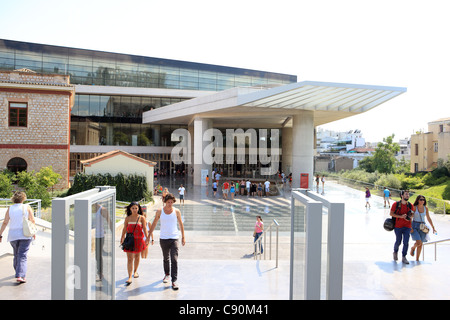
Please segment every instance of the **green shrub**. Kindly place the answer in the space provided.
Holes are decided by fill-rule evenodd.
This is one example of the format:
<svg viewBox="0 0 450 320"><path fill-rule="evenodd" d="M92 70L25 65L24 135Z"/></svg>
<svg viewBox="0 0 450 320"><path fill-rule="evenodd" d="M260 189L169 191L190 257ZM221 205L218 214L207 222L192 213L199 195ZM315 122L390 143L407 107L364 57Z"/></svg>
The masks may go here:
<svg viewBox="0 0 450 320"><path fill-rule="evenodd" d="M12 193L13 189L12 182L9 175L8 174L0 173L0 198L8 198L8 199L12 197Z"/></svg>
<svg viewBox="0 0 450 320"><path fill-rule="evenodd" d="M375 183L375 185L391 188L396 189L400 189L402 184L400 180L393 174L384 174L386 175L381 175Z"/></svg>
<svg viewBox="0 0 450 320"><path fill-rule="evenodd" d="M97 186L103 186L107 185L116 187L116 199L119 201L128 201L126 202L137 201L144 199L149 200L151 197L151 192L148 188L145 176L141 175L125 175L120 173L115 176L111 176L110 174L91 174L77 173L75 176L73 185L69 190L67 194L70 195L85 191L96 187Z"/></svg>

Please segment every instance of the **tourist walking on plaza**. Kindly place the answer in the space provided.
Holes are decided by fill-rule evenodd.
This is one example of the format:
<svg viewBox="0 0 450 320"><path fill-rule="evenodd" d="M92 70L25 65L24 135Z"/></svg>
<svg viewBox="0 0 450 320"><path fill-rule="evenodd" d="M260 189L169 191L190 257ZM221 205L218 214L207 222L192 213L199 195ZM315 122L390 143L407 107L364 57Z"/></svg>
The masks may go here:
<svg viewBox="0 0 450 320"><path fill-rule="evenodd" d="M181 184L178 190L180 198L180 205L182 200L183 205L184 203L184 198L186 191L185 186L184 188L182 184Z"/></svg>
<svg viewBox="0 0 450 320"><path fill-rule="evenodd" d="M32 237L25 236L23 232L23 219L25 218L35 224L35 221L32 208L28 205L23 203L27 198L25 192L16 192L11 199L14 204L7 209L3 223L0 229L0 243L2 240L2 235L7 225L11 222L9 229L7 242L10 242L13 249L13 265L15 272L15 278L18 283L26 283L27 261L27 256L31 242L35 235Z"/></svg>
<svg viewBox="0 0 450 320"><path fill-rule="evenodd" d="M256 218L256 222L253 235L254 237L254 243L260 238L263 232L264 228L264 225L263 220L259 214ZM261 242L260 244L260 252L262 255L263 251L263 246ZM257 252L257 248L255 244L255 252Z"/></svg>
<svg viewBox="0 0 450 320"><path fill-rule="evenodd" d="M315 179L316 185L316 192L319 193L319 186L320 178L319 174L317 174Z"/></svg>
<svg viewBox="0 0 450 320"><path fill-rule="evenodd" d="M222 186L223 198L225 200L229 199L228 198L229 186L230 188L228 181L225 181Z"/></svg>
<svg viewBox="0 0 450 320"><path fill-rule="evenodd" d="M393 258L396 262L398 259L398 255L399 247L403 240L402 257L402 262L406 264L410 264L406 258L408 250L409 241L411 229L411 224L412 214L415 210L409 201L409 190L402 190L400 194L401 198L401 201L398 201L393 204L389 215L395 218L394 233L395 231L396 239L394 246Z"/></svg>
<svg viewBox="0 0 450 320"><path fill-rule="evenodd" d="M384 194L384 207L386 207L386 203L389 208L390 206L390 201L389 201L391 196L390 194L390 190L386 187L383 192Z"/></svg>
<svg viewBox="0 0 450 320"><path fill-rule="evenodd" d="M138 202L131 202L126 208L127 217L125 219L120 242L123 243L127 232L134 234L134 248L124 249L127 254L127 263L128 279L125 283L128 285L132 283L132 277L137 278L139 277L137 271L140 261L141 252L146 248L150 239L147 229L147 225L145 217L143 215L142 209ZM144 235L146 240L144 242Z"/></svg>
<svg viewBox="0 0 450 320"><path fill-rule="evenodd" d="M264 183L265 191L265 195L266 197L269 196L270 187L270 183L266 178L266 181Z"/></svg>
<svg viewBox="0 0 450 320"><path fill-rule="evenodd" d="M416 256L416 261L419 261L420 256L422 249L423 243L427 241L427 235L429 231L425 232L420 226L420 225L425 223L425 216L432 227L433 233L437 233L436 232L434 225L430 217L428 208L426 206L426 198L422 195L418 195L413 205L415 209L414 212L414 218L412 224L412 231L411 236L415 243L412 247L410 252L411 256L415 256L415 252L417 249Z"/></svg>
<svg viewBox="0 0 450 320"><path fill-rule="evenodd" d="M366 187L365 190L365 198L366 202L365 206L366 208L370 208L371 207L370 204L369 199L370 201L371 195L370 191L368 187Z"/></svg>
<svg viewBox="0 0 450 320"><path fill-rule="evenodd" d="M322 195L324 195L324 191L325 177L323 174L321 179L322 185Z"/></svg>
<svg viewBox="0 0 450 320"><path fill-rule="evenodd" d="M164 200L165 206L161 209L157 209L154 220L150 229L150 235L156 227L158 221L160 221L160 244L163 255L163 262L164 274L163 283L168 283L170 275L171 277L173 290L178 290L177 278L178 274L178 266L179 236L181 230L181 243L184 247L185 243L184 226L181 217L181 211L173 207L173 205L176 201L175 197L172 194L168 194ZM178 223L180 231L176 228Z"/></svg>

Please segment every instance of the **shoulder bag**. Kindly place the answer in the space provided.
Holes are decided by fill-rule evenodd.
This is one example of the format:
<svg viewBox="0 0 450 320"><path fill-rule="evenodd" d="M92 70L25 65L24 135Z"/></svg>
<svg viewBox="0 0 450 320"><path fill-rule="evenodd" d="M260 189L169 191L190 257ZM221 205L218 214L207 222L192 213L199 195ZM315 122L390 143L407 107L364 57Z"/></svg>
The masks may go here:
<svg viewBox="0 0 450 320"><path fill-rule="evenodd" d="M422 219L422 217L420 214L420 211L419 214L421 217L421 220L419 228L423 233L427 234L429 232L429 228ZM425 207L425 211L426 213L426 209ZM418 212L418 209L417 210Z"/></svg>
<svg viewBox="0 0 450 320"><path fill-rule="evenodd" d="M37 229L36 225L32 221L28 220L27 214L28 212L26 209L26 205L24 204L22 204L23 220L23 232L24 236L29 237L31 237L35 235L37 231Z"/></svg>
<svg viewBox="0 0 450 320"><path fill-rule="evenodd" d="M134 232L139 221L140 217L139 215L132 233L127 233L125 238L122 244L121 245L123 250L134 251Z"/></svg>

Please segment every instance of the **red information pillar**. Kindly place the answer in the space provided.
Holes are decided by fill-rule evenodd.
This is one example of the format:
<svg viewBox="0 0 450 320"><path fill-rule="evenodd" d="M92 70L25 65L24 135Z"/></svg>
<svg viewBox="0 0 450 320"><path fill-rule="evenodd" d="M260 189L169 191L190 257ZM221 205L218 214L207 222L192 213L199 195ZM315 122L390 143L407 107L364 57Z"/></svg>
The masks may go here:
<svg viewBox="0 0 450 320"><path fill-rule="evenodd" d="M305 173L301 173L300 176L300 188L307 189L308 189L309 185L309 174Z"/></svg>

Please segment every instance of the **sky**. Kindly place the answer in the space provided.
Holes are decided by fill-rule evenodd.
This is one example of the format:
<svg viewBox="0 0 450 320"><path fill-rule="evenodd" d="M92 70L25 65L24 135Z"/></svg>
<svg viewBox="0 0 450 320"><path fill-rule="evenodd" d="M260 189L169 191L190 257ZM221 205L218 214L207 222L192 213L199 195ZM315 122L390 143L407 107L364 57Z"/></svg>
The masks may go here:
<svg viewBox="0 0 450 320"><path fill-rule="evenodd" d="M450 47L447 40L450 27L447 6L448 0L366 0L256 0L229 0L225 1L203 0L106 0L0 0L0 38L5 39L146 56L212 64L296 75L298 81L319 81L402 87L407 88L407 92L365 113L321 126L325 129L340 131L360 129L367 142L377 142L394 133L394 141L408 137L417 131L427 131L429 121L450 117L449 102L446 98L450 80Z"/></svg>

